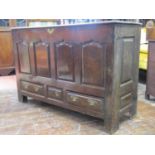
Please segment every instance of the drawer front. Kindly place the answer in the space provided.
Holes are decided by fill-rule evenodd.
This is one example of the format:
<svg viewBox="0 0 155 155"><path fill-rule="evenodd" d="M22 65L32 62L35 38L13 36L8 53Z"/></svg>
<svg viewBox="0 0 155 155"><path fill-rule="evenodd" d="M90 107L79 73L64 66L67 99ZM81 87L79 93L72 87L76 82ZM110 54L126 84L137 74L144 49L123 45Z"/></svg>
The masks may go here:
<svg viewBox="0 0 155 155"><path fill-rule="evenodd" d="M73 104L73 105L85 108L87 110L98 111L102 111L103 107L103 99L99 98L92 97L90 96L91 97L87 96L78 94L77 93L67 92L67 96L66 97L67 101L69 104Z"/></svg>
<svg viewBox="0 0 155 155"><path fill-rule="evenodd" d="M41 95L45 94L44 93L43 85L36 84L24 81L21 81L21 89L26 91L29 92Z"/></svg>
<svg viewBox="0 0 155 155"><path fill-rule="evenodd" d="M62 90L57 88L49 87L48 88L48 98L52 98L62 100Z"/></svg>

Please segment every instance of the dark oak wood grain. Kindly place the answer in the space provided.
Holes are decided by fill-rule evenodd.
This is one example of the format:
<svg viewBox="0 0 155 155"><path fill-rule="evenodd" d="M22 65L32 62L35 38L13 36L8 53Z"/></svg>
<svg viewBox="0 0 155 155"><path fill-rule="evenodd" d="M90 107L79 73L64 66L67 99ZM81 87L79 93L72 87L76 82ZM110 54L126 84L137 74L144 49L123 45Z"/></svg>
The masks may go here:
<svg viewBox="0 0 155 155"><path fill-rule="evenodd" d="M29 28L13 29L12 34L13 34L14 50L16 60L17 80L19 101L26 101L29 96L42 101L76 111L99 118L104 119L105 128L110 134L117 130L119 126L120 118L128 112L131 116L136 115L137 99L138 63L139 42L140 36L140 25L132 23L104 22L104 23L64 26L60 26L40 28ZM20 48L16 45L21 42L22 48ZM27 44L27 45L23 47L23 42Z"/></svg>

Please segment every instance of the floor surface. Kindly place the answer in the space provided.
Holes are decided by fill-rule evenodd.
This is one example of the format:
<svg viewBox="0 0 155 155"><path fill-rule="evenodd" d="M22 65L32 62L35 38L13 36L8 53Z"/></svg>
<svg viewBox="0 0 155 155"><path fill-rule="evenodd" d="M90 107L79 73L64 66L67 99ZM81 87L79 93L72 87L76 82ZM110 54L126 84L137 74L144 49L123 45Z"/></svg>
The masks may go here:
<svg viewBox="0 0 155 155"><path fill-rule="evenodd" d="M27 103L23 103L19 102L17 98L16 77L14 76L7 76L5 77L0 77L0 134L16 135L20 134L21 135L25 134L28 135L48 135L46 134L65 135L67 134L72 135L103 135L108 134L104 130L104 121L97 119L67 110L41 102L31 99ZM125 135L130 134L137 135L148 135L155 134L155 100L148 101L144 99L145 85L143 84L139 84L138 91L138 111L137 115L134 119L130 120L123 121L120 125L119 130L114 134L118 135L125 134Z"/></svg>

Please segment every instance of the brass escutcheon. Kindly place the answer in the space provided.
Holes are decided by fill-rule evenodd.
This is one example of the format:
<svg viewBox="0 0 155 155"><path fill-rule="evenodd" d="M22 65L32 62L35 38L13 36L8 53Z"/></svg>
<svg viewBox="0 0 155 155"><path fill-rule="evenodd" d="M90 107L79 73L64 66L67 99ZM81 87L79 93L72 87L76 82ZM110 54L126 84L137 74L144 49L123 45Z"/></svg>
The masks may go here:
<svg viewBox="0 0 155 155"><path fill-rule="evenodd" d="M30 47L34 46L33 45L33 42L30 42Z"/></svg>
<svg viewBox="0 0 155 155"><path fill-rule="evenodd" d="M39 88L37 87L35 87L34 90L36 92L38 92Z"/></svg>
<svg viewBox="0 0 155 155"><path fill-rule="evenodd" d="M54 29L52 28L48 29L47 28L47 32L50 34L52 34L54 31Z"/></svg>
<svg viewBox="0 0 155 155"><path fill-rule="evenodd" d="M55 96L58 97L59 97L59 93L57 92L55 92Z"/></svg>

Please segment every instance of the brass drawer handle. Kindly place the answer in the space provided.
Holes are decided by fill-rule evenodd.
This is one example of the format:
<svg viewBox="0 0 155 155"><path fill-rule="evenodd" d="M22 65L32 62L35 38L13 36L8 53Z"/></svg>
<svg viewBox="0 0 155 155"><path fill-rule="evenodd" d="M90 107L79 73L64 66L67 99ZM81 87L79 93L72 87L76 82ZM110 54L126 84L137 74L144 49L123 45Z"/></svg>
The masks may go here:
<svg viewBox="0 0 155 155"><path fill-rule="evenodd" d="M70 96L72 101L75 102L77 101L78 97L72 96Z"/></svg>
<svg viewBox="0 0 155 155"><path fill-rule="evenodd" d="M24 89L28 89L28 85L24 85Z"/></svg>
<svg viewBox="0 0 155 155"><path fill-rule="evenodd" d="M90 106L94 106L96 103L96 101L92 100L89 99L88 102Z"/></svg>

